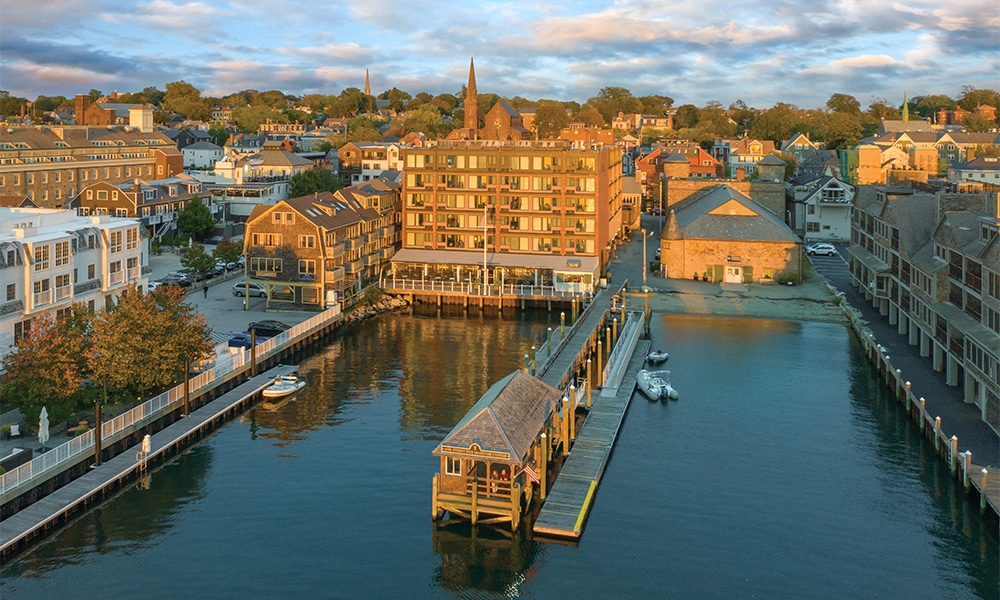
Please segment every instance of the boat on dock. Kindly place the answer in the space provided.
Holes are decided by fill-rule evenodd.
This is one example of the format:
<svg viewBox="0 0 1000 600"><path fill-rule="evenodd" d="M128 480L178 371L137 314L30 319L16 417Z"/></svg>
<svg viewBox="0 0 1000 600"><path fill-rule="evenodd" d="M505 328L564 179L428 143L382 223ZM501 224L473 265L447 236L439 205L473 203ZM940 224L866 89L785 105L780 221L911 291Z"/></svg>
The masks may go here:
<svg viewBox="0 0 1000 600"><path fill-rule="evenodd" d="M275 379L273 383L264 389L261 393L266 398L282 398L293 394L303 388L306 384L305 380L300 380L297 376L293 374L281 376Z"/></svg>
<svg viewBox="0 0 1000 600"><path fill-rule="evenodd" d="M659 350L649 351L645 359L651 364L659 364L664 362L669 359L669 354L667 352Z"/></svg>
<svg viewBox="0 0 1000 600"><path fill-rule="evenodd" d="M669 379L670 371L650 371L642 368L636 376L637 385L641 393L651 400L657 400L678 399L678 393L671 385Z"/></svg>

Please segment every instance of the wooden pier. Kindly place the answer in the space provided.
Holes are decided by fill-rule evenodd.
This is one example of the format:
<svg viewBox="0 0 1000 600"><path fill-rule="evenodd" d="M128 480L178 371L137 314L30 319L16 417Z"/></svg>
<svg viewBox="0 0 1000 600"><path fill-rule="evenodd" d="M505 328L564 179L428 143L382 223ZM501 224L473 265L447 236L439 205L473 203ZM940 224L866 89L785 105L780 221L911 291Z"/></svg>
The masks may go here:
<svg viewBox="0 0 1000 600"><path fill-rule="evenodd" d="M579 538L594 495L608 462L635 387L635 378L645 361L645 356L649 346L648 341L632 353L620 377L621 387L605 387L591 408L585 422L573 443L569 454L544 502L533 528L535 534L574 538Z"/></svg>
<svg viewBox="0 0 1000 600"><path fill-rule="evenodd" d="M149 437L150 443L146 453L140 444L138 453L126 452L119 454L4 520L0 533L0 557L4 560L50 530L93 503L101 501L105 496L145 473L148 465L161 463L181 449L215 428L260 399L260 393L275 377L296 371L296 366L278 365L266 372L255 376Z"/></svg>

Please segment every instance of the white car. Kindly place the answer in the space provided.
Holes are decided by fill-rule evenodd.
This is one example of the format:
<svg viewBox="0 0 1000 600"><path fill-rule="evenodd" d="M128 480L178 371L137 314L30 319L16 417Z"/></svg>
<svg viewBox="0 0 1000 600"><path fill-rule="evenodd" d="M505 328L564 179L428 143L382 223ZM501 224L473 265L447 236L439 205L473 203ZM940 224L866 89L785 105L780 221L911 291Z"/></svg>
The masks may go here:
<svg viewBox="0 0 1000 600"><path fill-rule="evenodd" d="M832 244L826 243L810 243L805 246L805 250L808 255L823 255L830 256L837 255L837 250Z"/></svg>

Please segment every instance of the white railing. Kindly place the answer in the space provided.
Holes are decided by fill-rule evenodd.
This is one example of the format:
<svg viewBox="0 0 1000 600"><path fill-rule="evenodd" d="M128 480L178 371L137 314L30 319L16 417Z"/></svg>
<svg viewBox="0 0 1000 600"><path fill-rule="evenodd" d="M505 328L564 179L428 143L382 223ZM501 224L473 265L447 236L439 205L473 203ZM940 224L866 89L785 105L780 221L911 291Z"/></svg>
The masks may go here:
<svg viewBox="0 0 1000 600"><path fill-rule="evenodd" d="M408 279L386 278L382 282L381 288L390 291L418 291L464 293L469 295L484 296L527 296L560 297L570 298L581 295L589 296L591 292L585 289L562 289L555 286L546 286L522 284L486 285L469 282L448 281L433 279L414 280Z"/></svg>
<svg viewBox="0 0 1000 600"><path fill-rule="evenodd" d="M93 452L94 445L94 429L65 443L2 475L0 479L0 497L40 476L57 469L71 461L75 463L82 454ZM177 386L116 417L101 424L103 441L135 428L143 426L147 423L175 410L184 398L184 383ZM288 343L317 329L340 315L340 306L335 306L295 326L278 336L267 340L257 345L256 356L258 360L280 351ZM192 396L232 372L244 368L249 360L249 352L244 350L226 359L227 355L217 356L215 367L189 379L189 386Z"/></svg>

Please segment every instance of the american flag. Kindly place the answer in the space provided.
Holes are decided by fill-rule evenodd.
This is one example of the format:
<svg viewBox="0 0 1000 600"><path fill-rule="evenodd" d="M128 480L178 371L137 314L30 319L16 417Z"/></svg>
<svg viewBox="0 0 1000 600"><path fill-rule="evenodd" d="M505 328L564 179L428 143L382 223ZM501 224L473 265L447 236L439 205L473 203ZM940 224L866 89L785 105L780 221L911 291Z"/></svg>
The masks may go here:
<svg viewBox="0 0 1000 600"><path fill-rule="evenodd" d="M531 480L536 483L540 483L540 480L536 472L530 463L524 466L523 471L528 477Z"/></svg>

